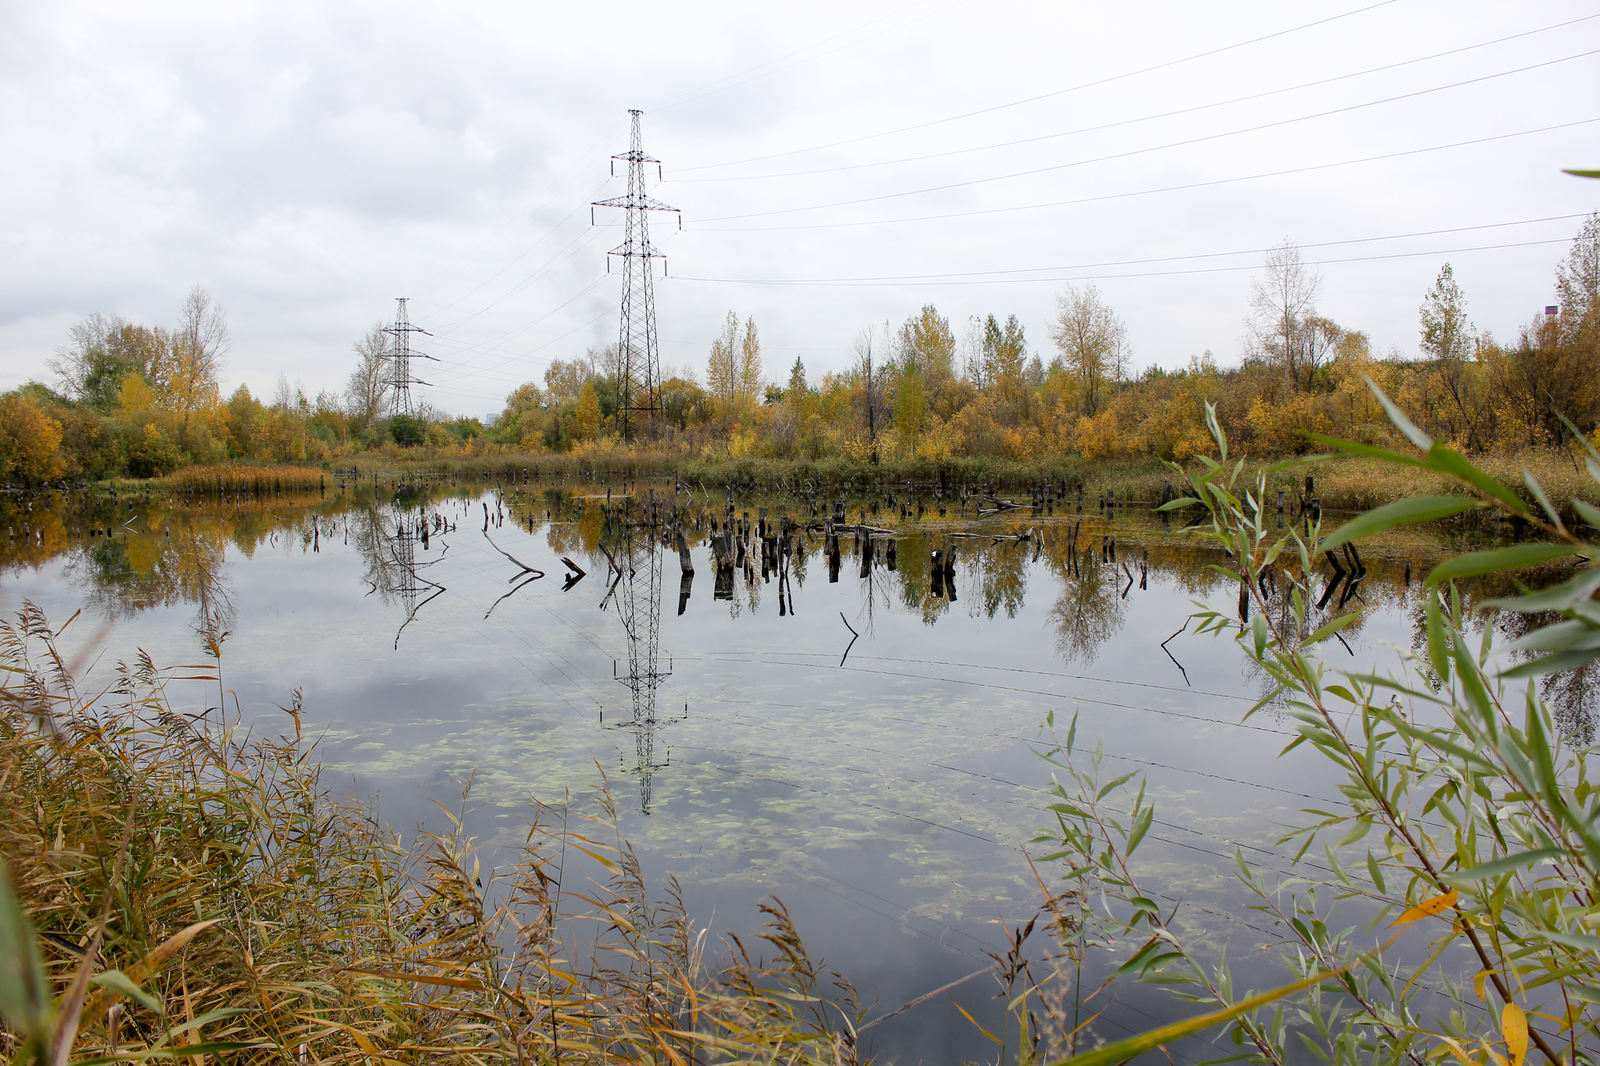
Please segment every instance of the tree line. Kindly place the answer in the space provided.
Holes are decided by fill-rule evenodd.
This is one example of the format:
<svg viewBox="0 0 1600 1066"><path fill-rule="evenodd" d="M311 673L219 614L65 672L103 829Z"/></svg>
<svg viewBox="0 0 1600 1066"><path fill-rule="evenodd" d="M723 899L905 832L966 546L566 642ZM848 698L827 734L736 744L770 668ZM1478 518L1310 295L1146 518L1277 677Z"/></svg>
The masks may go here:
<svg viewBox="0 0 1600 1066"><path fill-rule="evenodd" d="M972 317L957 326L930 304L894 327L887 321L856 336L847 367L813 378L800 358L776 379L765 376L757 323L730 311L709 345L704 378L685 368L651 384L658 410L642 421L641 441L665 461L719 456L874 462L985 456L1025 461L1078 454L1089 459L1181 459L1211 451L1203 410L1211 402L1228 437L1255 455L1305 452L1316 433L1375 443L1388 440L1392 429L1365 381L1372 379L1429 434L1475 453L1566 446L1573 427L1593 440L1600 430L1600 213L1586 220L1554 276L1555 302L1505 342L1471 324L1466 296L1447 262L1420 303L1417 350L1374 352L1367 334L1321 313L1321 277L1290 240L1270 251L1252 289L1240 360L1226 368L1206 349L1173 370L1154 365L1135 376L1127 325L1092 284L1070 286L1058 295L1043 351L1032 345L1017 315ZM517 386L488 424L421 406L410 415L394 412L385 327L377 323L353 346L354 366L344 392L309 396L280 376L274 396L262 401L242 385L224 399L218 382L230 336L222 308L197 286L170 327L148 327L97 314L77 324L51 364L53 384L33 382L0 397L0 479L42 481L61 477L156 476L190 463L243 459L264 462L320 461L374 449L472 453L618 450L630 446L620 439L623 361L615 344L552 362L540 379Z"/></svg>

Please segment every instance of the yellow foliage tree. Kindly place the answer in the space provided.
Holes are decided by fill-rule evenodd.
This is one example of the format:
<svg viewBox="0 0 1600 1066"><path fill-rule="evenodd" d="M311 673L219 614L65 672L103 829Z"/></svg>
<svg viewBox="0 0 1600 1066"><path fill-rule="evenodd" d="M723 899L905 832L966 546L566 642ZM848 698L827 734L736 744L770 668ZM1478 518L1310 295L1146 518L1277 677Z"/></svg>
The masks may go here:
<svg viewBox="0 0 1600 1066"><path fill-rule="evenodd" d="M589 441L594 439L598 433L601 421L601 413L598 396L591 381L586 381L580 391L574 414L574 436L580 441Z"/></svg>
<svg viewBox="0 0 1600 1066"><path fill-rule="evenodd" d="M14 393L0 397L0 480L44 481L60 476L65 468L60 447L62 437L62 423L48 416L32 398Z"/></svg>

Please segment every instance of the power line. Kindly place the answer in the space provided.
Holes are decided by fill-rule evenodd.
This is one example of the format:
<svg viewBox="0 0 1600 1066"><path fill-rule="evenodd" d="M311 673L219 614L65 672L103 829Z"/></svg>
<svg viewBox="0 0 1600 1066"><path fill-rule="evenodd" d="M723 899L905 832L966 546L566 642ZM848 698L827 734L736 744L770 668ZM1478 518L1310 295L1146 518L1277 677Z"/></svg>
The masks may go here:
<svg viewBox="0 0 1600 1066"><path fill-rule="evenodd" d="M762 161L823 150L913 131L984 115L1123 80L1246 47L1388 6L1398 0L1381 0L1377 3L1261 36L1139 69L1054 91L973 111L882 132L809 147L739 160L682 169L682 173Z"/></svg>
<svg viewBox="0 0 1600 1066"><path fill-rule="evenodd" d="M858 205L958 189L1000 181L1033 176L1175 148L1185 147L1351 112L1432 94L1599 54L1600 48L1574 55L1467 80L1300 116L1212 134L1022 171L923 188L835 202L739 215L708 218L707 223L795 213Z"/></svg>
<svg viewBox="0 0 1600 1066"><path fill-rule="evenodd" d="M992 144L932 153L916 156L800 171L743 176L667 179L681 183L721 182L808 176L926 161L1031 144L1189 114L1329 84L1455 55L1599 18L1599 13L1522 33L1372 68L1224 100L1065 131Z"/></svg>
<svg viewBox="0 0 1600 1066"><path fill-rule="evenodd" d="M744 281L740 279L700 278L689 277L682 280L706 283L812 286L894 286L914 284L929 286L980 285L1038 283L1056 284L1079 281L1146 278L1259 270L1262 265L1256 264L1114 274L1092 274L1073 277L1060 277L958 281L927 281L886 279L870 281L848 279L781 281ZM1564 237L1545 240L1345 258L1305 261L1308 266L1334 265L1416 257L1449 255L1471 252L1508 249L1571 243L1571 238Z"/></svg>
<svg viewBox="0 0 1600 1066"><path fill-rule="evenodd" d="M1190 183L1065 200L908 217L779 227L731 227L698 232L726 232L735 233L847 228L962 218L1085 204L1118 199L1211 187L1245 181L1284 176L1407 157L1571 128L1600 121L1597 117L1485 137L1328 163ZM751 215L730 217L748 218L762 217L762 213Z"/></svg>
<svg viewBox="0 0 1600 1066"><path fill-rule="evenodd" d="M936 281L1058 271L1098 269L1191 261L1205 259L1265 254L1269 248L1248 248L1221 252L1209 252L1131 260L1060 264L1043 267L954 272L938 274L815 279L832 283L855 283ZM1571 220L1588 217L1586 212L1538 218L1370 237L1297 244L1300 249L1321 248L1423 237ZM748 279L748 283L775 284L809 284L811 279ZM686 277L681 280L709 281L722 279ZM1037 279L1017 278L1022 281Z"/></svg>

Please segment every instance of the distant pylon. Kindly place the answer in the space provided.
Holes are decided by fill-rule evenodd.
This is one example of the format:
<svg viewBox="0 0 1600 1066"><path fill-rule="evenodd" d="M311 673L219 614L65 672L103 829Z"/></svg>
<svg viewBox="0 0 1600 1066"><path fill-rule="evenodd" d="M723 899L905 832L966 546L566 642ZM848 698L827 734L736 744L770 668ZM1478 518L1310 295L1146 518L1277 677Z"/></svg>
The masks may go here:
<svg viewBox="0 0 1600 1066"><path fill-rule="evenodd" d="M659 161L645 154L641 146L641 110L631 110L631 148L611 158L628 162L628 194L591 203L625 210L625 241L607 254L608 271L611 255L620 256L624 262L618 361L619 395L618 417L624 438L632 441L637 427L651 418L651 413L659 409L659 364L651 260L664 257L650 245L648 233L648 211L679 211L645 194L644 164L657 161L660 178Z"/></svg>
<svg viewBox="0 0 1600 1066"><path fill-rule="evenodd" d="M410 324L406 307L408 298L397 298L397 311L394 325L383 330L394 338L392 344L384 357L389 364L390 374L382 383L394 391L393 411L409 416L415 414L409 389L411 384L424 385L430 384L413 377L410 363L412 359L434 359L429 355L413 350L410 343L410 334L415 333L430 335L427 331Z"/></svg>

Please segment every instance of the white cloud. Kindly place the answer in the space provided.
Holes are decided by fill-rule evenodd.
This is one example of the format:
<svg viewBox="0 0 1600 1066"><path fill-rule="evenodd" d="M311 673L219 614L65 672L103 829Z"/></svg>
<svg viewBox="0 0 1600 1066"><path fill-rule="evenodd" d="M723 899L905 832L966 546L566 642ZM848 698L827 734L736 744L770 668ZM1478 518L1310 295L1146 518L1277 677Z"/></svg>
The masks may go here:
<svg viewBox="0 0 1600 1066"><path fill-rule="evenodd" d="M1061 278L1092 277L1127 322L1141 361L1176 365L1203 347L1234 356L1250 284L1250 268L1260 256L1175 259L1267 247L1288 235L1307 245L1593 211L1600 186L1561 175L1561 166L1594 165L1600 122L1424 154L1415 150L1600 117L1591 87L1600 40L1600 18L1528 33L1593 13L1582 3L1420 3L993 5L930 0L914 4L696 5L531 6L86 4L10 5L0 17L0 203L0 387L35 376L73 321L97 310L166 323L189 286L202 282L229 311L235 343L227 375L267 392L280 371L316 390L341 385L353 340L408 295L414 321L435 331L434 401L446 409L487 413L513 385L614 334L618 278L605 278L604 251L621 240L612 211L591 231L587 202L622 191L606 157L626 148L626 108L645 107L645 144L670 179L651 190L686 213L683 233L668 215L652 219L672 275L657 287L663 360L699 364L727 308L758 319L773 377L802 354L813 373L842 365L855 332L932 302L959 324L968 314L1019 314L1038 347ZM1414 348L1417 305L1446 257L1454 262L1477 322L1506 336L1547 301L1561 244L1443 252L1571 237L1579 220L1305 249L1313 262L1420 251L1437 254L1325 265L1324 312L1388 345ZM960 274L1062 266L1027 284L1005 275L830 286L748 283ZM1226 47L1319 19L1331 21L1244 47ZM1449 89L1440 87L1536 64L1548 65ZM1393 153L1417 153L1343 167L1324 164Z"/></svg>

